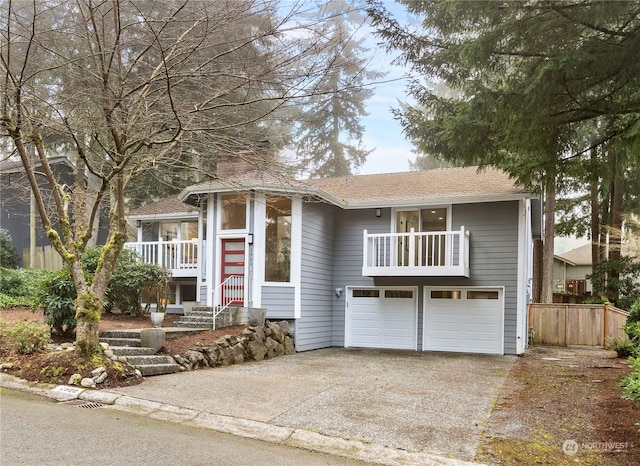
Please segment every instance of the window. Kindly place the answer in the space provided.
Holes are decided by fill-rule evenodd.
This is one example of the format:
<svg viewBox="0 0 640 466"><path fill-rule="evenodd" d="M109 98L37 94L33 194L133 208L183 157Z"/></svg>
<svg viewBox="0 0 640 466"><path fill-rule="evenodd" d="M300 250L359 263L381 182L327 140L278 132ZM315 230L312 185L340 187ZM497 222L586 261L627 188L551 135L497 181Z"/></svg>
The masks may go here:
<svg viewBox="0 0 640 466"><path fill-rule="evenodd" d="M378 298L380 294L380 290L370 289L354 289L352 292L352 296L355 298Z"/></svg>
<svg viewBox="0 0 640 466"><path fill-rule="evenodd" d="M170 223L162 223L160 227L160 236L162 240L167 241L178 240L178 222L172 222Z"/></svg>
<svg viewBox="0 0 640 466"><path fill-rule="evenodd" d="M385 290L385 298L413 298L413 292L410 290Z"/></svg>
<svg viewBox="0 0 640 466"><path fill-rule="evenodd" d="M434 290L432 291L431 292L431 298L434 299L452 299L457 300L461 299L461 291L438 290Z"/></svg>
<svg viewBox="0 0 640 466"><path fill-rule="evenodd" d="M238 230L246 228L246 197L241 195L233 194L226 194L221 196L222 214L222 221L221 230Z"/></svg>
<svg viewBox="0 0 640 466"><path fill-rule="evenodd" d="M432 233L428 235L416 236L414 245L410 244L410 238L405 234L398 239L398 261L400 265L407 266L411 263L418 266L444 266L446 259L446 235L438 233L447 231L447 208L432 208L424 210L396 211L396 233L410 233L412 229L417 233ZM413 245L415 257L410 260L409 252Z"/></svg>
<svg viewBox="0 0 640 466"><path fill-rule="evenodd" d="M276 282L290 282L291 257L291 235L292 203L291 199L279 198L267 198L266 203L265 257L265 281Z"/></svg>
<svg viewBox="0 0 640 466"><path fill-rule="evenodd" d="M472 300L499 300L499 291L467 291L467 299Z"/></svg>

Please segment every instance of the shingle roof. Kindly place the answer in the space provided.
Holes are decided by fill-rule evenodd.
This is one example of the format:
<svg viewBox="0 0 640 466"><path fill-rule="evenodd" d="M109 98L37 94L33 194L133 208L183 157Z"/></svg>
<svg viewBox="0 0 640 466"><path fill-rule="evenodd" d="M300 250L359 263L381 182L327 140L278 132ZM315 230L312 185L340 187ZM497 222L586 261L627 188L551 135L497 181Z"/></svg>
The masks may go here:
<svg viewBox="0 0 640 466"><path fill-rule="evenodd" d="M223 180L212 181L189 187L180 194L180 198L185 199L198 193L250 190L275 191L315 195L328 201L346 208L373 206L382 207L396 205L407 205L424 203L469 202L477 202L483 199L513 198L521 196L530 196L530 192L518 186L503 172L489 167L479 171L477 167L465 167L433 170L365 175L352 175L344 177L297 181L285 180L277 176L249 174Z"/></svg>
<svg viewBox="0 0 640 466"><path fill-rule="evenodd" d="M568 251L562 254L559 254L556 256L575 265L592 265L591 246L591 242L574 249Z"/></svg>
<svg viewBox="0 0 640 466"><path fill-rule="evenodd" d="M523 195L530 194L524 189L519 187L504 172L490 168L479 171L477 167L465 167L394 173L352 176L324 179L309 180L304 182L312 185L351 205L378 203L382 206L390 204L432 201L475 199L504 196Z"/></svg>
<svg viewBox="0 0 640 466"><path fill-rule="evenodd" d="M129 217L138 217L168 214L181 214L194 211L194 208L178 200L178 196L171 196L138 208L130 213Z"/></svg>

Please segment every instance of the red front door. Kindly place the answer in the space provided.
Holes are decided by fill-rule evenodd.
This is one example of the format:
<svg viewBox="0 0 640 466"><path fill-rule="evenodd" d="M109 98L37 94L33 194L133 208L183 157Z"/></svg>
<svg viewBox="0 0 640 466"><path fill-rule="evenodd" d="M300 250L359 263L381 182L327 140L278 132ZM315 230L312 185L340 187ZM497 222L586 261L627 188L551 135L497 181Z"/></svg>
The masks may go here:
<svg viewBox="0 0 640 466"><path fill-rule="evenodd" d="M244 305L244 285L245 263L245 240L242 238L238 239L222 239L221 282L226 284L222 286L222 305L230 304L239 305Z"/></svg>

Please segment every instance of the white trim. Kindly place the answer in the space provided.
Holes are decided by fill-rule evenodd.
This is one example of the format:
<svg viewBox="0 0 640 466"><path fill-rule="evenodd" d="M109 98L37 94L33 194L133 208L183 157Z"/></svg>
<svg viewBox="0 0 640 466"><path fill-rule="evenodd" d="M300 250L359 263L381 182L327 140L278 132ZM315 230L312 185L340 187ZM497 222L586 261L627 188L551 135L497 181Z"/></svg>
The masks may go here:
<svg viewBox="0 0 640 466"><path fill-rule="evenodd" d="M418 308L419 286L358 286L354 285L345 287L345 320L344 347L351 347L351 332L349 302L352 298L351 293L353 289L362 289L379 290L381 293L379 299L383 298L383 294L384 290L409 290L413 291L413 297L415 305L415 316L414 327L415 331L412 337L413 346L412 350L417 350L418 332Z"/></svg>
<svg viewBox="0 0 640 466"><path fill-rule="evenodd" d="M196 207L194 207L192 212L181 212L167 213L157 214L135 215L131 215L127 216L127 219L133 221L128 223L134 224L138 220L149 223L164 221L169 220L173 220L178 221L183 219L188 220L198 219L199 213Z"/></svg>
<svg viewBox="0 0 640 466"><path fill-rule="evenodd" d="M475 290L498 291L500 304L502 311L500 314L501 325L500 354L504 354L504 344L505 314L505 286L423 286L423 318L422 341L422 351L430 351L426 349L427 345L426 338L427 334L426 330L427 322L427 313L428 309L427 304L430 295L430 291L435 290L443 290L448 291L452 290L456 291Z"/></svg>
<svg viewBox="0 0 640 466"><path fill-rule="evenodd" d="M264 193L256 193L254 198L253 219L254 236L253 249L253 283L255 287L253 291L253 303L255 307L262 308L262 288L265 283L264 279L265 271L265 260L264 256L265 246L265 233L266 205L266 198Z"/></svg>
<svg viewBox="0 0 640 466"><path fill-rule="evenodd" d="M527 285L530 256L529 251L530 223L527 221L530 216L530 201L526 199L522 199L519 203L519 219L518 224L517 283L516 318L516 354L523 354L527 344L528 334L526 317L527 315Z"/></svg>
<svg viewBox="0 0 640 466"><path fill-rule="evenodd" d="M205 280L207 293L206 300L206 305L213 308L213 292L214 288L213 284L216 283L217 279L216 263L218 262L218 257L215 253L216 249L216 233L215 229L216 225L216 210L215 194L209 194L207 202L207 211L206 216L207 220L206 229L207 232L205 245L206 249L206 257L205 268L206 266Z"/></svg>
<svg viewBox="0 0 640 466"><path fill-rule="evenodd" d="M301 316L302 299L301 294L302 235L302 200L299 196L292 199L291 227L290 276L290 283L294 288L294 318L299 319Z"/></svg>
<svg viewBox="0 0 640 466"><path fill-rule="evenodd" d="M446 209L446 231L452 231L452 204L428 204L412 205L406 204L408 205L399 205L395 207L391 207L391 226L389 231L393 233L397 233L397 213L405 211L418 211L420 218L420 231L422 226L422 219L421 212L422 210L437 209Z"/></svg>
<svg viewBox="0 0 640 466"><path fill-rule="evenodd" d="M229 195L242 195L239 193L219 193L217 197L218 213L216 219L216 230L219 235L241 234L249 232L250 218L250 201L249 196L245 194L243 197L245 198L245 228L239 229L234 229L222 230L222 223L223 210L222 201L222 196Z"/></svg>

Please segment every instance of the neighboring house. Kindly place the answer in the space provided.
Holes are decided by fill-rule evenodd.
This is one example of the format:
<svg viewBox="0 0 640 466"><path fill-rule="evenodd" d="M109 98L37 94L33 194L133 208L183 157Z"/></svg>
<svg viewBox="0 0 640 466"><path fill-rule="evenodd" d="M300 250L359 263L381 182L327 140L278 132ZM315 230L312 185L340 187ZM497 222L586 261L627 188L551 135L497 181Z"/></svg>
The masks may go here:
<svg viewBox="0 0 640 466"><path fill-rule="evenodd" d="M143 252L144 259L171 267L175 281L174 303L178 306L187 296L209 307L228 303L266 309L269 320L288 319L294 327L297 351L335 346L507 354L523 354L527 341L527 290L531 275L532 238L540 239L539 199L515 185L504 173L491 169L478 172L476 168L455 168L438 170L354 176L304 181L288 181L259 173L246 173L189 187L177 197L187 205L180 205L175 198L165 201L173 207L156 203L149 212L139 208L130 218L138 225L138 241L126 245Z"/></svg>
<svg viewBox="0 0 640 466"><path fill-rule="evenodd" d="M12 241L18 252L20 266L23 266L23 255L27 255L30 247L30 197L31 189L21 161L8 159L0 161L0 227L9 231ZM61 184L73 185L75 166L66 156L57 156L49 159L49 164L54 174ZM45 204L51 214L54 228L60 233L56 218L50 189L41 171L41 164L37 161L34 166L35 173L38 177L43 194ZM39 214L36 210L36 223L35 227L36 235L35 243L37 248L41 249L51 245L42 228ZM97 244L104 244L109 230L105 227L107 211L103 211L101 227L98 231ZM51 254L58 255L52 249Z"/></svg>
<svg viewBox="0 0 640 466"><path fill-rule="evenodd" d="M554 266L553 275L554 293L564 292L579 296L590 296L592 293L592 286L591 281L586 278L592 273L592 263L591 242L587 244L558 255L554 255Z"/></svg>

